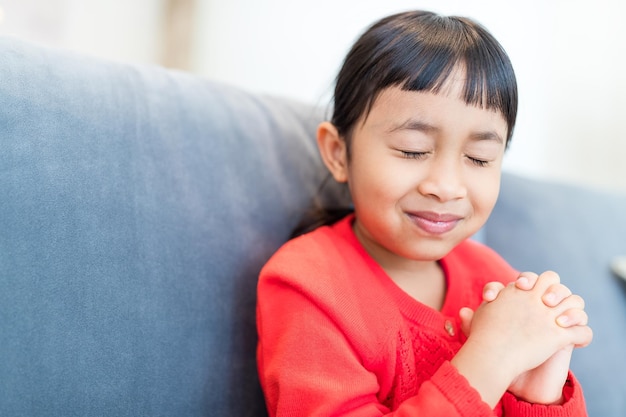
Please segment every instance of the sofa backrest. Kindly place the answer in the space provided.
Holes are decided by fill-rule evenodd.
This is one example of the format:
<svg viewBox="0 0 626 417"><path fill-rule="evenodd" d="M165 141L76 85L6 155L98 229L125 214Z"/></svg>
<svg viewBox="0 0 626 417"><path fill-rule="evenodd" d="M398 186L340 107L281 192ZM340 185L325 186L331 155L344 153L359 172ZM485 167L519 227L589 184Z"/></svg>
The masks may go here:
<svg viewBox="0 0 626 417"><path fill-rule="evenodd" d="M118 64L4 38L0 40L0 370L0 415L57 416L261 416L264 408L255 370L255 295L257 272L269 256L285 241L327 175L317 155L314 134L321 115L311 107L280 99L253 95L186 74L153 67ZM338 196L330 186L325 193L331 200Z"/></svg>

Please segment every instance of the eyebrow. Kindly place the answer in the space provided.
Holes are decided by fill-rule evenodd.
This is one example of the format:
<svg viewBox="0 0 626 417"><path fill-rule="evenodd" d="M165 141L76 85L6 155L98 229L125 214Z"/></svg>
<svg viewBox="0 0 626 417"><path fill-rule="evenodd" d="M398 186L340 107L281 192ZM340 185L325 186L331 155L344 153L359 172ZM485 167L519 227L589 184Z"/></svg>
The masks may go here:
<svg viewBox="0 0 626 417"><path fill-rule="evenodd" d="M415 130L427 133L440 131L440 129L434 126L424 122L414 119L409 119L397 125L390 128L389 133L395 132L399 130Z"/></svg>
<svg viewBox="0 0 626 417"><path fill-rule="evenodd" d="M494 141L500 144L503 144L504 142L503 138L496 132L494 131L485 131L483 132L477 132L472 134L471 137L476 140L479 141L487 140L488 141Z"/></svg>
<svg viewBox="0 0 626 417"><path fill-rule="evenodd" d="M389 129L389 134L401 130L414 130L426 133L439 132L441 129L430 124L414 119L409 119ZM473 140L480 141L494 141L500 144L504 144L504 140L501 135L494 131L486 130L488 131L483 131L473 132L470 136Z"/></svg>

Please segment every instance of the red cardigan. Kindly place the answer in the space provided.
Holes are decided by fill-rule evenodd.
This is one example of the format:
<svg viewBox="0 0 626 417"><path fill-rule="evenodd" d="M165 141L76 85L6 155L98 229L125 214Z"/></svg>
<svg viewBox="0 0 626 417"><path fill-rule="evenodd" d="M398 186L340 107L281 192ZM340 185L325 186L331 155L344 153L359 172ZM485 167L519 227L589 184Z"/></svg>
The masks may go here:
<svg viewBox="0 0 626 417"><path fill-rule="evenodd" d="M465 340L459 326L458 311L465 306L475 308L481 303L484 283L497 280L506 283L517 278L517 272L489 248L468 240L461 244L440 261L447 278L447 294L440 312L415 300L399 288L361 246L352 230L352 215L330 227L324 227L286 243L270 260L261 272L258 288L257 324L259 333L258 360L259 375L271 416L446 416L587 416L581 389L571 373L564 390L566 401L562 406L535 405L520 401L508 392L493 411L449 362Z"/></svg>

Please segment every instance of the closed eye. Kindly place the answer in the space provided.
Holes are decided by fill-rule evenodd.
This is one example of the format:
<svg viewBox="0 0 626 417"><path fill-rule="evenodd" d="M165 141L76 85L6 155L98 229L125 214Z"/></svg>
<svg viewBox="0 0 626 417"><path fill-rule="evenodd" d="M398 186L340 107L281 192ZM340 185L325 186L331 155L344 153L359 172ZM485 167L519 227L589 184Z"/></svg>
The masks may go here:
<svg viewBox="0 0 626 417"><path fill-rule="evenodd" d="M428 153L429 152L420 152L406 151L402 151L401 149L402 156L407 159L422 159L426 157Z"/></svg>
<svg viewBox="0 0 626 417"><path fill-rule="evenodd" d="M489 161L475 158L473 157L467 156L467 157L471 162L473 164L479 167L485 167L489 165Z"/></svg>

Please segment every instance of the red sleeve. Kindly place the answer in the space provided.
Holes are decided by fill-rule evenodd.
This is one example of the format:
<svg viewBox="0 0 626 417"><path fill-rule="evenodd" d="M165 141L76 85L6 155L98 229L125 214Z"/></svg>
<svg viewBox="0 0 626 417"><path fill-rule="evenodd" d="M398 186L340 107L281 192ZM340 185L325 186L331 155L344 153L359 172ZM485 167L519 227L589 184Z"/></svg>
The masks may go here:
<svg viewBox="0 0 626 417"><path fill-rule="evenodd" d="M550 406L550 405L533 404L519 400L513 395L507 392L503 397L501 401L503 412L505 417L586 417L588 416L581 386L572 373L570 372L563 389L563 393L565 401L563 405Z"/></svg>
<svg viewBox="0 0 626 417"><path fill-rule="evenodd" d="M363 367L359 358L343 335L325 313L317 308L303 293L277 278L261 276L259 288L257 322L259 335L258 358L259 375L270 416L338 416L342 415L381 416L390 411L378 403L376 396L378 385L376 376Z"/></svg>

